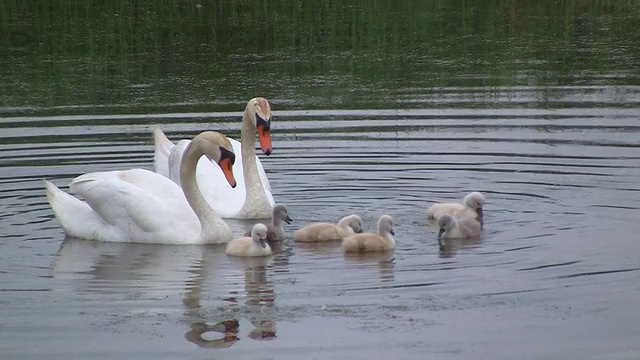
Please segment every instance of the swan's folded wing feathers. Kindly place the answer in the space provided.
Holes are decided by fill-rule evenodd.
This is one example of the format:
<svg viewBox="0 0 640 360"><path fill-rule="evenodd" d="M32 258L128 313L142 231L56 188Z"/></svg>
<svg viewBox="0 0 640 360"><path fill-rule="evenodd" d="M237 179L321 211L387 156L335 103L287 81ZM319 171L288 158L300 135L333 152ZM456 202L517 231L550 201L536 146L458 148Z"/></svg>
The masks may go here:
<svg viewBox="0 0 640 360"><path fill-rule="evenodd" d="M217 214L222 217L231 217L239 212L243 205L246 198L245 185L242 162L237 157L233 167L233 171L236 181L236 187L232 189L219 166L210 161L205 156L199 160L197 167L196 177L200 191Z"/></svg>
<svg viewBox="0 0 640 360"><path fill-rule="evenodd" d="M275 201L274 201L270 184L268 178L261 162L258 156L256 154L256 161L257 167L263 187L268 191L265 192L267 196L272 207L275 205Z"/></svg>
<svg viewBox="0 0 640 360"><path fill-rule="evenodd" d="M155 150L154 151L154 164L155 172L164 176L167 177L169 176L169 166L168 161L170 152L174 145L159 128L156 128L153 133L154 135Z"/></svg>
<svg viewBox="0 0 640 360"><path fill-rule="evenodd" d="M88 204L61 190L52 183L45 180L48 200L56 216L68 236L80 238L91 238L99 228L105 225L105 222L92 210Z"/></svg>
<svg viewBox="0 0 640 360"><path fill-rule="evenodd" d="M168 165L168 175L165 175L178 185L181 183L180 176L180 168L184 152L187 146L192 140L180 140L171 150L167 159Z"/></svg>
<svg viewBox="0 0 640 360"><path fill-rule="evenodd" d="M440 203L438 204L433 204L427 211L427 215L429 218L438 219L441 215L445 213L452 214L455 212L460 212L465 210L464 204L452 203Z"/></svg>
<svg viewBox="0 0 640 360"><path fill-rule="evenodd" d="M161 201L155 196L126 181L111 178L102 179L98 176L91 177L92 174L86 174L71 182L75 192L80 194L94 211L106 222L121 229L129 229L133 239L141 233L158 232L173 229L174 225L173 220L183 221L189 215L196 216L191 212L185 211L184 207L167 206L167 202ZM193 225L199 228L199 224L196 217Z"/></svg>

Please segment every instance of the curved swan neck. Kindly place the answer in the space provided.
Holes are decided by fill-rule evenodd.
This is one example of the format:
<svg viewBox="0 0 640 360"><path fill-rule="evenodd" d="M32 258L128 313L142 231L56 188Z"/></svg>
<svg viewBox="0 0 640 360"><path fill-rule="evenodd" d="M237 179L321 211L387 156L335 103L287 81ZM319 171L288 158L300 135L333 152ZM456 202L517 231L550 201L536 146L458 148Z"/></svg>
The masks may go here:
<svg viewBox="0 0 640 360"><path fill-rule="evenodd" d="M260 180L257 168L255 152L256 136L256 131L255 126L252 122L252 117L248 109L244 111L241 132L241 146L242 152L241 156L243 164L243 173L245 181L245 186L247 191L247 195L249 195L250 190L255 190L250 185L255 184L259 184Z"/></svg>
<svg viewBox="0 0 640 360"><path fill-rule="evenodd" d="M190 142L184 152L180 166L180 180L182 189L189 204L195 213L199 220L201 225L201 234L200 236L203 240L212 234L218 229L228 229L227 225L220 219L207 202L198 188L196 177L196 169L198 161L205 153L201 147L197 138Z"/></svg>
<svg viewBox="0 0 640 360"><path fill-rule="evenodd" d="M256 146L256 128L252 121L255 122L255 115L252 116L249 109L246 109L243 115L241 131L241 158L243 165L243 173L246 193L245 202L240 213L247 213L256 210L256 204L268 203L267 197L264 191L257 166L255 150Z"/></svg>

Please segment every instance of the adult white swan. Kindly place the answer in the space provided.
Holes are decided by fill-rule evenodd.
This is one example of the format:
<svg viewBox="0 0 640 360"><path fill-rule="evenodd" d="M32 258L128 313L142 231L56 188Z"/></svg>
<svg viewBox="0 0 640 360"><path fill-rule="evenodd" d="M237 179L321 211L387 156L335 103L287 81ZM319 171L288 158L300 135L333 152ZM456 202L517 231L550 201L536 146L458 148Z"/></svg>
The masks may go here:
<svg viewBox="0 0 640 360"><path fill-rule="evenodd" d="M48 200L57 218L68 236L79 238L113 242L124 242L181 244L228 243L232 238L230 228L207 204L198 188L195 177L197 162L203 155L215 162L222 170L229 185L234 188L236 184L232 168L235 158L231 144L225 136L219 133L207 131L198 135L186 146L180 168L181 187L169 179L159 174L142 169L135 169L120 171L87 173L76 178L70 183L70 192L83 196L85 202L59 189L53 184L45 180Z"/></svg>
<svg viewBox="0 0 640 360"><path fill-rule="evenodd" d="M224 218L253 219L270 218L274 201L268 179L260 161L255 153L255 139L257 130L262 150L266 155L270 155L272 148L270 131L271 119L270 103L266 99L258 97L252 99L248 102L242 118L241 137L241 143L230 138L235 153L240 155L242 161L236 162L233 169L238 185L235 189L230 189L225 182L224 177L219 168L205 159L201 159L197 166L196 178L204 197L217 214ZM170 141L160 129L155 129L154 134L155 144L154 163L156 172L170 178L179 184L178 170L181 157L189 140L182 140L175 144Z"/></svg>

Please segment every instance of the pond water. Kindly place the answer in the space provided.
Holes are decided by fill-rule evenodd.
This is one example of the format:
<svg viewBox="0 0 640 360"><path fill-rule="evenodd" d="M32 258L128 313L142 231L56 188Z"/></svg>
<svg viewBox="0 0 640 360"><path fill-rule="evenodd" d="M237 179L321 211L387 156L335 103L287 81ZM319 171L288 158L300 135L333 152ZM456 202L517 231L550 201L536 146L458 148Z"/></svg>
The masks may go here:
<svg viewBox="0 0 640 360"><path fill-rule="evenodd" d="M277 42L258 58L242 55L255 44L248 40L233 50L218 44L217 64L208 63L207 52L171 48L174 59L165 67L142 70L130 61L110 75L85 66L95 60L66 51L51 65L32 65L45 60L20 51L39 47L27 41L2 55L4 89L0 98L0 319L0 353L7 358L33 359L154 358L362 359L366 358L439 359L636 359L640 357L640 241L640 96L638 34L624 36L629 12L618 8L580 15L581 7L577 6L574 25L568 27L570 46L550 41L559 35L549 30L544 51L529 42L536 33L528 28L506 34L518 53L505 59L505 38L445 32L437 26L429 35L445 34L450 43L422 41L392 49L357 43L352 53L345 53L339 40L323 55L306 46L288 47ZM270 181L276 201L287 204L294 222L285 228L289 237L271 258L237 259L224 255L224 246L172 246L104 243L66 238L46 200L42 179L49 179L64 189L72 178L86 172L153 167L152 129L159 125L174 141L208 129L239 139L241 110L252 96L266 96L273 106L273 154L259 154ZM361 214L367 231L374 231L377 218L384 213L394 216L397 247L393 253L343 256L339 244L298 244L291 241L293 230L314 221L335 221L349 213ZM435 201L457 201L474 189L485 193L485 230L478 240L451 240L439 246L436 227L426 221L425 210ZM513 13L554 26L558 17L546 18L526 7ZM243 233L248 221L228 220L235 234ZM25 72L13 73L6 66L24 63ZM501 54L487 54L476 44L485 44ZM557 48L570 48L564 56L555 58ZM88 54L123 62L97 51ZM188 58L191 66L182 66L176 58ZM22 29L18 24L4 32Z"/></svg>

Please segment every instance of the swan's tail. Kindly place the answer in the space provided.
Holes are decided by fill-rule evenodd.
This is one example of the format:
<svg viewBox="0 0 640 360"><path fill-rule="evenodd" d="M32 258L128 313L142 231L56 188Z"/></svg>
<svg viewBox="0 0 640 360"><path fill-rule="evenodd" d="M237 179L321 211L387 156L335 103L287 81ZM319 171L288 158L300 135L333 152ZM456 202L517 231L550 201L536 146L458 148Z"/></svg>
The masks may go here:
<svg viewBox="0 0 640 360"><path fill-rule="evenodd" d="M95 239L97 232L104 224L101 218L90 208L88 204L61 190L52 183L44 179L48 201L56 217L67 235L72 237L88 239Z"/></svg>
<svg viewBox="0 0 640 360"><path fill-rule="evenodd" d="M160 128L157 128L153 130L155 146L154 157L154 162L155 172L169 178L169 167L168 163L169 157L171 150L175 145L169 140Z"/></svg>

